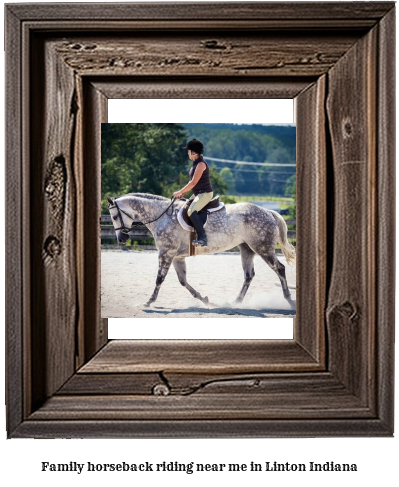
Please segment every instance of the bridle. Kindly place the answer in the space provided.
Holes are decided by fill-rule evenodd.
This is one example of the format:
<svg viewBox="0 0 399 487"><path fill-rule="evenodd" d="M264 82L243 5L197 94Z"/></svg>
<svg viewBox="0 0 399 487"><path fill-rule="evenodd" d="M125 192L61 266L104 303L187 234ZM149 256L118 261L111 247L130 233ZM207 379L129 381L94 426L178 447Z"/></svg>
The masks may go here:
<svg viewBox="0 0 399 487"><path fill-rule="evenodd" d="M160 219L169 209L173 204L176 198L172 197L170 205L166 209L163 213L162 213L155 219L145 223L141 222L135 222L133 218L129 214L119 207L115 198L114 202L114 206L109 206L109 210L116 208L118 212L118 216L121 224L122 225L114 230L116 231L120 230L122 233L127 234L135 227L145 226L146 225L154 222ZM132 220L131 228L126 227L123 218L122 213ZM167 215L170 216L172 215Z"/></svg>
<svg viewBox="0 0 399 487"><path fill-rule="evenodd" d="M127 216L132 220L132 224L131 229L133 226L133 218L129 215L123 210L119 207L115 198L114 202L114 206L109 206L109 210L116 208L118 213L119 220L121 224L121 226L117 228L115 228L115 231L121 230L122 233L128 234L130 230L126 227L123 219L122 214L123 213Z"/></svg>

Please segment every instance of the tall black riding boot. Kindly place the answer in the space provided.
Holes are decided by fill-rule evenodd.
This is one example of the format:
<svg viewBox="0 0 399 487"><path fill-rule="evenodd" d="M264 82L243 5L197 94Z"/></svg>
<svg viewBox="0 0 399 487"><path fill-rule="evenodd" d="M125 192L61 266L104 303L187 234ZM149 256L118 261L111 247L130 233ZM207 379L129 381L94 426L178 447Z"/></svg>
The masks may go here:
<svg viewBox="0 0 399 487"><path fill-rule="evenodd" d="M207 240L206 236L201 219L196 211L194 211L190 217L191 222L192 220L193 225L197 232L198 237L197 240L193 240L193 245L197 246L207 246Z"/></svg>

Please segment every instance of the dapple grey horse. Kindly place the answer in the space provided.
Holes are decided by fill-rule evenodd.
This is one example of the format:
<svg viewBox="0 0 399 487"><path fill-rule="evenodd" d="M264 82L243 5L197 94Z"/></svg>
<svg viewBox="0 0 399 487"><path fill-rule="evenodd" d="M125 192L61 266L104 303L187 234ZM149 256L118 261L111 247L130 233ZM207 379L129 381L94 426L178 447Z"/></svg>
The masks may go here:
<svg viewBox="0 0 399 487"><path fill-rule="evenodd" d="M235 204L227 204L223 209L208 215L208 220L205 228L209 246L197 248L197 255L208 254L225 251L238 246L241 253L242 266L244 271L244 284L235 302L239 303L243 301L254 275L254 257L257 253L276 273L280 280L284 296L292 308L295 309L295 302L291 298L290 292L287 284L284 265L277 258L275 252L276 243L279 243L287 262L295 263L295 248L287 241L287 228L284 219L276 212L262 208L250 203L239 203ZM189 256L189 233L181 227L177 219L177 214L184 202L180 200L172 201L164 197L149 194L131 193L114 199L108 198L109 208L118 242L125 243L129 238L128 233L132 226L134 220L139 220L149 229L154 237L156 247L159 252L159 267L154 292L145 305L148 306L156 300L161 286L172 263L177 273L179 281L195 297L206 303L210 302L187 283L185 258Z"/></svg>

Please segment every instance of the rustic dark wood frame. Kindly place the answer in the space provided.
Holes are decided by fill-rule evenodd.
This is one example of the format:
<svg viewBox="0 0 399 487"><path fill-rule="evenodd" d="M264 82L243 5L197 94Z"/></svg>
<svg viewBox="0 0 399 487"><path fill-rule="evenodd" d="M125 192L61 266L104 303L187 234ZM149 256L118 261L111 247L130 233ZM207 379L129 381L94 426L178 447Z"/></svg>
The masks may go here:
<svg viewBox="0 0 399 487"><path fill-rule="evenodd" d="M394 2L337 3L326 4L252 3L230 4L116 4L11 4L6 6L7 211L12 211L17 225L7 226L7 417L9 437L176 437L257 436L388 436L393 434L394 264L385 262L384 251L394 248L394 49L395 15ZM100 319L98 222L100 123L106 121L108 97L205 97L233 98L294 97L297 109L298 219L298 312L292 341L107 341L106 321Z"/></svg>

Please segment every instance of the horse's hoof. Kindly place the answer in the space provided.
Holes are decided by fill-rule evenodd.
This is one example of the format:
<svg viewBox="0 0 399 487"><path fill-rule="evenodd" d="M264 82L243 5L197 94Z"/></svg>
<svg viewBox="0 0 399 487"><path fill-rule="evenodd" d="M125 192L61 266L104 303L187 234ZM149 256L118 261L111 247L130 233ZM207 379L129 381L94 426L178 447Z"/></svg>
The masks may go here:
<svg viewBox="0 0 399 487"><path fill-rule="evenodd" d="M204 304L209 304L209 300L208 297L204 297L202 300Z"/></svg>
<svg viewBox="0 0 399 487"><path fill-rule="evenodd" d="M148 301L144 303L143 306L145 307L149 307L151 305L151 301Z"/></svg>

